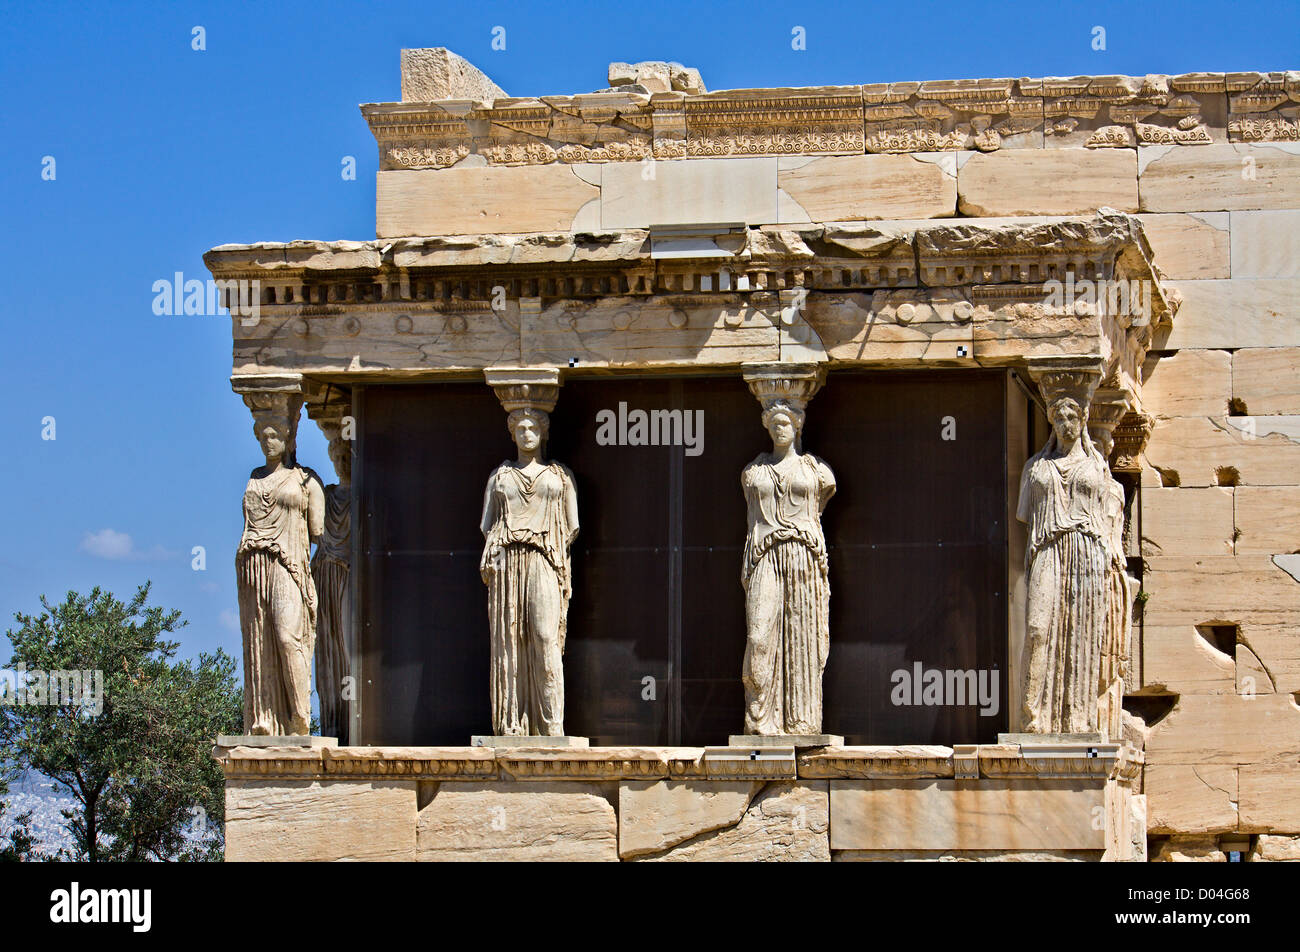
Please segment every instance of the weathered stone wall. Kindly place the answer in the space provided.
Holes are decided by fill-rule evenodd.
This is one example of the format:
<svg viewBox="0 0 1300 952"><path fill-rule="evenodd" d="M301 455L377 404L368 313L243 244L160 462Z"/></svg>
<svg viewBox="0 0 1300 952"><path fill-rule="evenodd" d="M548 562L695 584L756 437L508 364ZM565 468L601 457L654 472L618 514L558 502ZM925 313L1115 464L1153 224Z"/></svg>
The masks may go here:
<svg viewBox="0 0 1300 952"><path fill-rule="evenodd" d="M929 262L923 219L965 218L998 227L1041 216L1091 215L1102 206L1138 215L1165 283L1183 298L1172 328L1161 323L1137 383L1154 428L1144 454L1130 553L1143 561L1144 609L1136 621L1128 706L1140 716L1127 735L1148 745L1141 795L1101 806L1154 835L1153 859L1221 859L1230 847L1259 860L1292 858L1300 838L1300 263L1300 72L982 80L712 92L623 90L576 96L466 98L363 106L380 147L376 245L259 246L214 253L209 266L265 280L269 320L236 328L236 372L420 373L507 361L564 363L573 332L610 344L596 353L596 366L645 365L637 333L644 323L664 365L784 358L1006 364L1025 355L1076 352L1037 300L975 307L975 292L949 293L996 272L972 237L944 229L943 262ZM853 859L860 846L834 846L835 785L879 778L799 774L759 781L712 777L706 795L676 793L680 776L596 778L562 791L572 820L600 828L579 836L585 850L651 859L680 851L770 849L749 833L795 802L815 829L821 796L829 806L828 856ZM463 275L446 283L457 313L418 309L428 291L411 275L446 259L500 275L499 264L561 256L590 271L558 282L505 271L509 295L503 322ZM698 228L739 264L735 300L623 302L619 294L733 292L730 270L699 274L660 251L663 228ZM461 793L441 780L418 783L420 855L452 855ZM999 859L1079 855L1079 843L979 842L928 851L926 857ZM294 262L333 271L359 268L355 287L335 287ZM589 328L557 301L581 295L594 286ZM672 816L679 827L622 828L631 816ZM908 856L920 846L876 843L871 857ZM547 792L538 787L521 815L543 817ZM483 803L500 793L496 775L479 777ZM827 242L843 231L836 253L848 260L826 269ZM690 336L679 355L662 347L676 330ZM525 239L411 240L501 234ZM1000 318L1000 310L1026 316L1024 330ZM639 271L609 274L640 254ZM336 794L312 786L311 803ZM956 325L945 306L963 307Z"/></svg>
<svg viewBox="0 0 1300 952"><path fill-rule="evenodd" d="M472 135L444 124L463 152L442 171L406 151L397 162L374 114L385 165L379 181L379 236L388 237L452 230L604 229L698 222L740 222L755 225L946 217L1039 216L1083 213L1104 206L1139 214L1161 270L1184 299L1172 330L1158 334L1144 369L1143 408L1154 417L1135 515L1146 602L1137 622L1129 693L1150 725L1134 725L1135 736L1149 735L1145 780L1151 834L1176 838L1161 847L1161 857L1188 858L1203 847L1221 857L1215 838L1259 834L1255 859L1300 833L1300 294L1300 73L1292 72L904 83L802 90L754 90L630 99L618 109L620 123L642 123L643 135L619 135L559 119L596 108L588 97L540 101L528 128L508 120L528 105L523 99L480 103L474 115L496 121ZM603 138L603 151L573 147L575 131ZM783 120L800 135L764 135ZM1190 835L1210 843L1177 848Z"/></svg>
<svg viewBox="0 0 1300 952"><path fill-rule="evenodd" d="M226 855L229 860L541 861L669 861L994 860L1139 861L1146 858L1142 796L1132 794L1141 761L1131 748L1112 744L1024 748L1014 745L822 748L801 752L775 747L756 752L735 748L486 749L482 748L219 748L216 752L227 777Z"/></svg>
<svg viewBox="0 0 1300 952"><path fill-rule="evenodd" d="M1163 156L1146 166L1150 171L1173 158L1183 171L1144 193L1144 220L1160 266L1185 298L1173 330L1148 358L1144 398L1157 423L1146 451L1141 517L1142 554L1147 566L1140 679L1130 686L1173 706L1150 730L1146 777L1151 833L1175 836L1160 854L1171 859L1206 858L1217 838L1237 834L1300 834L1300 551L1300 298L1300 174L1293 170L1299 148L1295 142L1256 146L1247 154L1234 147L1209 147L1185 157ZM1280 839L1264 836L1251 858L1271 858ZM1258 172L1265 167L1292 170L1265 186ZM1204 834L1201 847L1182 836Z"/></svg>

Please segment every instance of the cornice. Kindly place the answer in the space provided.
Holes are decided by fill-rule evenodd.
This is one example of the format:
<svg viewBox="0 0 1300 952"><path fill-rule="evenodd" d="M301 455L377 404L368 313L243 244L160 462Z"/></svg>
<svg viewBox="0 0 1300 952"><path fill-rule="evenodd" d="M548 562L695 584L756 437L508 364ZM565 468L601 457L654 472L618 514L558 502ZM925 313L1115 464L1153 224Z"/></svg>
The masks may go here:
<svg viewBox="0 0 1300 952"><path fill-rule="evenodd" d="M1037 747L1009 745L830 747L796 753L793 749L772 748L756 759L748 748L710 747L613 747L580 749L440 747L265 748L219 747L213 750L227 780L299 780L390 779L438 781L510 780L523 781L775 780L818 779L898 780L938 778L977 781L997 779L1114 779L1131 784L1144 764L1141 753L1119 744L1085 745L1080 744Z"/></svg>
<svg viewBox="0 0 1300 952"><path fill-rule="evenodd" d="M838 292L909 288L973 288L982 299L1042 300L1046 281L1144 279L1153 290L1153 323L1165 323L1172 314L1152 267L1150 250L1136 217L1116 212L1092 216L989 223L977 219L903 223L875 222L747 229L727 248L720 244L716 254L690 258L654 258L651 232L640 230L595 233L497 234L481 236L446 236L363 242L302 241L218 246L203 256L210 271L220 281L259 281L262 309L294 306L288 313L423 301L464 309L505 298L596 298L621 295L766 293L794 289Z"/></svg>
<svg viewBox="0 0 1300 952"><path fill-rule="evenodd" d="M1300 141L1300 71L1159 75L972 79L837 86L725 90L699 94L605 92L579 95L365 104L360 107L378 143L382 170L447 168L469 160L495 166L757 155L817 155L926 152L1015 148L1135 148L1154 145L1193 146L1227 142Z"/></svg>

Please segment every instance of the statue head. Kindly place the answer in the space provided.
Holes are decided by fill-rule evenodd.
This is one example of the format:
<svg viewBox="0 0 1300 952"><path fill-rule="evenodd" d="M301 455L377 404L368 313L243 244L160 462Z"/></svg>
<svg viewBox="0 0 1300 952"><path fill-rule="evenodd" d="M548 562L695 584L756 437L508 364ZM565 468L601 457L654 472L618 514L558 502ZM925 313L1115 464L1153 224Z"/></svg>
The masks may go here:
<svg viewBox="0 0 1300 952"><path fill-rule="evenodd" d="M292 465L294 443L292 429L283 418L278 418L272 414L260 414L255 416L254 433L268 464L283 460L287 465Z"/></svg>
<svg viewBox="0 0 1300 952"><path fill-rule="evenodd" d="M302 401L301 394L286 392L255 392L244 394L244 401L251 411L254 419L254 434L269 465L279 462L290 468L296 466L296 432Z"/></svg>
<svg viewBox="0 0 1300 952"><path fill-rule="evenodd" d="M797 447L805 418L805 412L782 400L777 400L762 412L762 423L772 439L774 447L780 448L793 444Z"/></svg>
<svg viewBox="0 0 1300 952"><path fill-rule="evenodd" d="M538 453L549 432L549 415L543 411L531 408L522 408L511 411L508 416L507 425L512 437L521 453L531 454Z"/></svg>
<svg viewBox="0 0 1300 952"><path fill-rule="evenodd" d="M329 440L328 449L330 459L341 484L345 485L350 483L352 456L351 442L338 435Z"/></svg>
<svg viewBox="0 0 1300 952"><path fill-rule="evenodd" d="M1056 435L1058 442L1063 445L1071 445L1079 440L1083 432L1086 421L1086 410L1071 396L1060 396L1049 405L1047 415Z"/></svg>

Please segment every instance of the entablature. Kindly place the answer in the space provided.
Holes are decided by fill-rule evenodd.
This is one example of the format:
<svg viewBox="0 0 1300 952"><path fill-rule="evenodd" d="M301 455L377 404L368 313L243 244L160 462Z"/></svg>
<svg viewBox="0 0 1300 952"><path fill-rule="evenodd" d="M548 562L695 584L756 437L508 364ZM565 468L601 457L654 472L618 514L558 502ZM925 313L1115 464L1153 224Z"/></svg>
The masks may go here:
<svg viewBox="0 0 1300 952"><path fill-rule="evenodd" d="M1173 310L1136 217L1104 210L1091 217L850 223L720 230L715 241L683 257L655 257L653 231L431 237L383 242L294 242L220 246L204 257L215 279L249 285L253 308L233 319L235 374L300 373L342 379L435 377L503 365L568 367L572 370L669 369L787 360L853 365L1019 366L1039 357L1095 355L1112 375L1138 383L1153 328L1169 324Z"/></svg>

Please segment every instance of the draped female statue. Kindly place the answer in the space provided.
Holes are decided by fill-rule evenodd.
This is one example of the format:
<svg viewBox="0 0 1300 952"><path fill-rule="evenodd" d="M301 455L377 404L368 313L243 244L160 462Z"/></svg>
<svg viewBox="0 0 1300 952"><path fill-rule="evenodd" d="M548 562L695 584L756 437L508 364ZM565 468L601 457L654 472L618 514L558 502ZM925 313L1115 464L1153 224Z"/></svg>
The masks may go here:
<svg viewBox="0 0 1300 952"><path fill-rule="evenodd" d="M1054 395L1047 409L1053 432L1044 448L1026 462L1021 479L1017 518L1028 524L1027 571L1027 625L1024 674L1023 730L1029 733L1082 733L1098 731L1098 692L1103 644L1109 615L1109 574L1113 528L1112 475L1086 431L1087 403L1068 395Z"/></svg>
<svg viewBox="0 0 1300 952"><path fill-rule="evenodd" d="M265 465L252 470L243 499L244 528L236 556L239 607L243 638L245 682L244 699L246 732L255 735L305 735L309 734L311 668L316 628L316 593L310 569L310 544L323 530L324 499L319 479L309 470L295 464L294 441L299 400L276 394L248 398L255 417L254 431L265 457Z"/></svg>
<svg viewBox="0 0 1300 952"><path fill-rule="evenodd" d="M340 481L325 488L323 530L311 563L311 571L318 597L318 637L315 661L317 691L320 707L321 735L336 737L342 746L347 746L349 733L349 706L345 698L345 677L349 675L352 620L352 604L350 582L351 543L350 520L351 484L351 442L340 435L338 423L321 423L322 429L329 438L329 453Z"/></svg>
<svg viewBox="0 0 1300 952"><path fill-rule="evenodd" d="M559 463L541 461L541 448L549 427L548 413L534 408L521 408L510 411L507 423L519 453L516 460L502 463L490 476L485 492L481 523L485 543L479 568L488 591L491 648L490 689L494 732L499 735L563 736L564 684L562 665L571 582L569 548L579 529L576 495L572 474Z"/></svg>
<svg viewBox="0 0 1300 952"><path fill-rule="evenodd" d="M761 419L772 440L773 452L761 454L743 469L741 480L747 506L748 531L743 555L742 584L746 592L746 648L742 673L746 696L745 733L759 735L819 735L822 721L822 680L829 648L829 595L827 550L819 517L835 489L835 479L826 462L798 450L805 414L795 403L778 399L767 404Z"/></svg>
<svg viewBox="0 0 1300 952"><path fill-rule="evenodd" d="M1099 701L1099 725L1112 741L1122 737L1122 706L1130 653L1133 595L1140 583L1128 575L1127 558L1124 541L1126 495L1123 485L1111 475L1105 497L1107 563L1107 617L1100 658ZM1104 413L1097 413L1097 400L1090 409L1088 431L1102 458L1109 459L1114 446L1114 428L1128 408L1128 401L1116 402L1111 396L1111 403L1103 405Z"/></svg>

